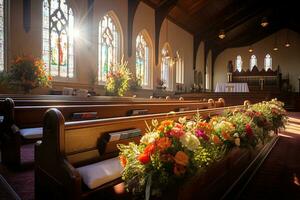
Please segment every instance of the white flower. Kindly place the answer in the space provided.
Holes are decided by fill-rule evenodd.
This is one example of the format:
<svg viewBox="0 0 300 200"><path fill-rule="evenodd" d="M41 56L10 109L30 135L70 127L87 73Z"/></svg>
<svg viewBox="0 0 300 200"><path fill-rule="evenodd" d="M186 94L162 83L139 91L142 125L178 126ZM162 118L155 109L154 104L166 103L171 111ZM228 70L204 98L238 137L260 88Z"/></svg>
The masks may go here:
<svg viewBox="0 0 300 200"><path fill-rule="evenodd" d="M196 150L200 145L200 141L199 140L195 135L190 132L186 132L183 136L180 137L180 142L181 142L183 146L192 151Z"/></svg>
<svg viewBox="0 0 300 200"><path fill-rule="evenodd" d="M234 133L233 137L239 137L239 134L238 133Z"/></svg>
<svg viewBox="0 0 300 200"><path fill-rule="evenodd" d="M186 123L186 117L179 117L178 121L180 121L178 122L182 124Z"/></svg>
<svg viewBox="0 0 300 200"><path fill-rule="evenodd" d="M192 129L195 124L195 122L193 121L188 121L186 125L186 126L188 129Z"/></svg>
<svg viewBox="0 0 300 200"><path fill-rule="evenodd" d="M235 139L235 144L236 146L240 146L240 138L238 137L236 138Z"/></svg>
<svg viewBox="0 0 300 200"><path fill-rule="evenodd" d="M154 142L158 137L159 139L159 133L157 132L150 132L148 133L143 136L142 137L140 141L140 142L145 144L147 145Z"/></svg>
<svg viewBox="0 0 300 200"><path fill-rule="evenodd" d="M158 120L156 119L152 119L152 124L154 127L158 126Z"/></svg>

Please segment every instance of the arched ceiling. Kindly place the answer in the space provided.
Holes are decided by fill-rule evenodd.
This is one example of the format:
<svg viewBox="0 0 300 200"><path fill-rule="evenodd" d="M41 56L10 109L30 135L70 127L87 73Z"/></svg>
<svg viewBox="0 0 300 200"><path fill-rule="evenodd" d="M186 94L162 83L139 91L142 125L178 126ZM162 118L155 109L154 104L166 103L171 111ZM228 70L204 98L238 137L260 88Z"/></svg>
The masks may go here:
<svg viewBox="0 0 300 200"><path fill-rule="evenodd" d="M175 23L194 35L196 41L205 41L208 46L216 52L220 52L227 48L249 45L273 33L282 28L288 28L300 33L300 13L297 8L297 1L289 0L282 1L266 0L176 0L141 0L152 7L157 11L160 9L171 1L174 3L167 13L167 18L171 21ZM262 17L267 17L269 24L267 27L263 28L260 24ZM226 36L223 40L219 39L218 36L220 29L224 29Z"/></svg>

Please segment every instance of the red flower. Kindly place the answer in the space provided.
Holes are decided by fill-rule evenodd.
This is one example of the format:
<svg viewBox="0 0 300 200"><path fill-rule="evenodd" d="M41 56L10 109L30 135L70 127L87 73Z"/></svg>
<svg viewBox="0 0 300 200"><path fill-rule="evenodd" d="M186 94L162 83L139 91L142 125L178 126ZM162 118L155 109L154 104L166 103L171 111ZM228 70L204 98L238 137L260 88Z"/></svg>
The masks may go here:
<svg viewBox="0 0 300 200"><path fill-rule="evenodd" d="M127 160L125 156L122 155L119 157L121 165L123 168L126 166L127 162Z"/></svg>
<svg viewBox="0 0 300 200"><path fill-rule="evenodd" d="M146 148L144 150L144 154L149 154L150 155L154 153L155 149L155 144L151 143L152 144L148 144Z"/></svg>
<svg viewBox="0 0 300 200"><path fill-rule="evenodd" d="M248 124L246 124L245 129L247 136L252 137L253 136L253 132L251 126Z"/></svg>
<svg viewBox="0 0 300 200"><path fill-rule="evenodd" d="M138 157L138 159L142 164L146 164L149 163L151 158L150 159L150 154L142 153L144 154L140 154Z"/></svg>

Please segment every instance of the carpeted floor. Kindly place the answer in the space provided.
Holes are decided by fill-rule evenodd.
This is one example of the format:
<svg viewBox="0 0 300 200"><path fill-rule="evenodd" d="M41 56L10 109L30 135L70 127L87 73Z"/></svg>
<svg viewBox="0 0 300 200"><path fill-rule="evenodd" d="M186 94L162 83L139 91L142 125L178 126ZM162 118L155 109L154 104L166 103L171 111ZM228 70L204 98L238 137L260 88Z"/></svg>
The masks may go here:
<svg viewBox="0 0 300 200"><path fill-rule="evenodd" d="M279 140L274 148L254 177L244 190L239 199L247 200L258 199L300 199L300 113L289 113L290 118L286 130L281 132ZM22 160L23 164L21 170L11 170L0 164L0 173L23 200L29 200L34 199L34 193L33 150L33 144L32 144L22 146Z"/></svg>
<svg viewBox="0 0 300 200"><path fill-rule="evenodd" d="M261 199L267 200L268 199L288 199L290 200L295 199L300 200L300 113L290 113L289 115L290 117L287 125L285 131L280 132L280 137L276 145L271 152L261 167L257 172L240 197L240 199L246 200Z"/></svg>

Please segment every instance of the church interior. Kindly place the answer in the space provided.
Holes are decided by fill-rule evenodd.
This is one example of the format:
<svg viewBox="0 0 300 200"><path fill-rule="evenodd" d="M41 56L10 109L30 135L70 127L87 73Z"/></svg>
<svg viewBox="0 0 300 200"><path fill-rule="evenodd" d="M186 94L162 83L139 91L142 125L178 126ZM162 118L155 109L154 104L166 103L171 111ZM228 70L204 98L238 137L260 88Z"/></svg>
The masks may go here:
<svg viewBox="0 0 300 200"><path fill-rule="evenodd" d="M79 200L84 199L136 199L155 200L176 199L180 200L195 199L300 199L300 16L296 1L245 0L0 0L0 199L10 200L59 199Z"/></svg>

